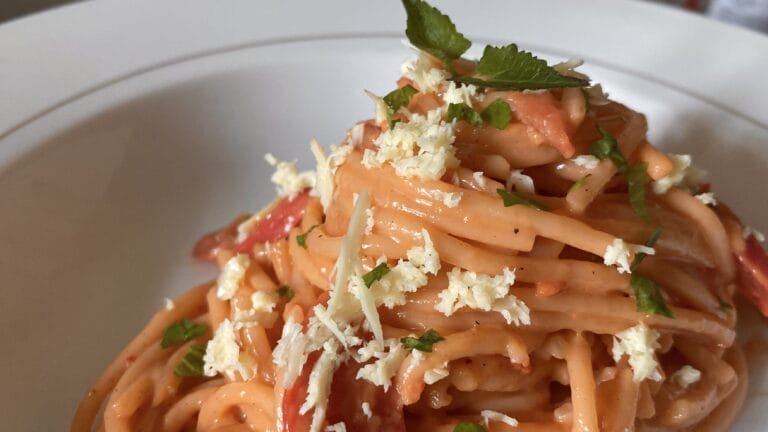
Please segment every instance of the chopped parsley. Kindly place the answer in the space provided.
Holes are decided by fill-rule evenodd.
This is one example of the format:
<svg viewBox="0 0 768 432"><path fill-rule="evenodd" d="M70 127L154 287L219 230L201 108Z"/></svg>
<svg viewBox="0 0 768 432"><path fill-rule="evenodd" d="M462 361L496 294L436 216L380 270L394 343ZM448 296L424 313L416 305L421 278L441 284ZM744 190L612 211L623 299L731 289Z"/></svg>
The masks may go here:
<svg viewBox="0 0 768 432"><path fill-rule="evenodd" d="M161 343L161 348L167 348L191 340L208 332L208 327L204 325L198 324L193 321L186 319L180 320L182 321L175 322L166 328Z"/></svg>
<svg viewBox="0 0 768 432"><path fill-rule="evenodd" d="M453 432L486 432L486 429L481 425L477 423L467 422L460 422L454 427Z"/></svg>
<svg viewBox="0 0 768 432"><path fill-rule="evenodd" d="M390 271L390 270L386 263L382 262L375 267L371 270L362 276L362 278L366 286L366 287L370 288L374 282L379 280Z"/></svg>
<svg viewBox="0 0 768 432"><path fill-rule="evenodd" d="M721 312L726 314L731 312L733 309L733 305L730 304L720 299L718 299L719 304L718 305L718 310Z"/></svg>
<svg viewBox="0 0 768 432"><path fill-rule="evenodd" d="M320 225L316 224L310 227L305 233L300 234L296 236L296 241L299 246L306 249L306 236L310 234L317 226L319 226Z"/></svg>
<svg viewBox="0 0 768 432"><path fill-rule="evenodd" d="M285 298L289 302L295 295L294 291L289 288L289 287L284 285L280 287L275 290L276 294L281 298Z"/></svg>
<svg viewBox="0 0 768 432"><path fill-rule="evenodd" d="M404 337L400 339L400 341L404 348L413 350L414 349L424 352L432 352L434 344L445 339L436 331L431 328L418 338L410 337Z"/></svg>
<svg viewBox="0 0 768 432"><path fill-rule="evenodd" d="M465 103L450 103L447 110L447 118L450 122L455 119L464 120L477 128L482 125L483 119L480 114L471 107Z"/></svg>
<svg viewBox="0 0 768 432"><path fill-rule="evenodd" d="M630 279L630 283L635 295L637 311L649 314L655 314L665 316L669 318L675 318L672 312L667 306L662 295L660 288L651 280L633 272Z"/></svg>
<svg viewBox="0 0 768 432"><path fill-rule="evenodd" d="M180 377L199 376L203 376L204 363L203 358L206 351L206 346L202 345L194 345L174 369L174 374Z"/></svg>
<svg viewBox="0 0 768 432"><path fill-rule="evenodd" d="M569 189L569 193L582 187L583 187L586 181L592 174L586 174L586 175L582 177L575 181L571 187Z"/></svg>
<svg viewBox="0 0 768 432"><path fill-rule="evenodd" d="M408 105L413 95L417 94L419 91L409 84L408 84L389 93L382 98L387 107L387 118L391 128L397 121L393 121L393 116L400 108Z"/></svg>
<svg viewBox="0 0 768 432"><path fill-rule="evenodd" d="M568 87L581 87L589 85L589 81L577 78L562 75L543 60L526 51L519 50L516 44L510 44L502 47L486 46L477 68L480 77L458 77L453 79L462 82L469 83L484 87L519 90L525 90L546 89Z"/></svg>
<svg viewBox="0 0 768 432"><path fill-rule="evenodd" d="M406 35L411 43L416 47L443 61L446 69L453 74L455 70L451 61L457 59L470 48L471 43L464 35L457 31L456 27L449 17L422 0L402 0L407 16L407 22Z"/></svg>
<svg viewBox="0 0 768 432"><path fill-rule="evenodd" d="M544 206L534 200L524 197L513 192L510 192L500 188L496 190L498 194L503 200L505 208L516 205L523 205L534 209L541 210L547 210Z"/></svg>
<svg viewBox="0 0 768 432"><path fill-rule="evenodd" d="M508 103L502 99L499 98L487 106L481 113L481 117L492 126L497 129L503 130L507 127L512 117L512 112Z"/></svg>
<svg viewBox="0 0 768 432"><path fill-rule="evenodd" d="M617 140L606 130L598 125L598 129L602 136L600 139L590 144L589 149L590 153L602 161L607 158L613 161L619 173L622 174L627 170L628 164L625 158L619 148Z"/></svg>
<svg viewBox="0 0 768 432"><path fill-rule="evenodd" d="M644 246L650 247L654 247L655 243L657 242L663 231L662 227L658 225L650 235L646 241ZM642 252L638 252L635 256L630 268L633 271L638 267L648 254Z"/></svg>
<svg viewBox="0 0 768 432"><path fill-rule="evenodd" d="M628 192L630 205L637 215L645 221L649 220L650 216L645 203L645 185L647 178L647 163L643 162L632 166L626 171L626 176L628 184Z"/></svg>

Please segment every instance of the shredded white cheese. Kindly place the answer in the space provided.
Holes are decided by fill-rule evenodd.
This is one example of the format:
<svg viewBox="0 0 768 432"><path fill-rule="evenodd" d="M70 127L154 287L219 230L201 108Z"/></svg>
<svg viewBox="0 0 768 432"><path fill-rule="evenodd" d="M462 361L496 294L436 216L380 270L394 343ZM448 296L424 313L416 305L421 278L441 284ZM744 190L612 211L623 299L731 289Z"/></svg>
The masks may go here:
<svg viewBox="0 0 768 432"><path fill-rule="evenodd" d="M703 193L696 195L695 196L696 199L700 200L703 204L708 205L713 205L711 206L717 205L717 201L714 195L714 193L710 192L706 192L708 193Z"/></svg>
<svg viewBox="0 0 768 432"><path fill-rule="evenodd" d="M164 303L164 309L169 311L174 309L175 308L175 304L173 300L169 298L165 298Z"/></svg>
<svg viewBox="0 0 768 432"><path fill-rule="evenodd" d="M487 182L483 172L479 171L481 172L473 172L472 177L473 177L473 181L478 188L484 189L486 188Z"/></svg>
<svg viewBox="0 0 768 432"><path fill-rule="evenodd" d="M438 200L442 202L445 206L450 208L454 208L458 206L461 200L462 196L462 192L446 192L439 190L433 190L429 193L433 198Z"/></svg>
<svg viewBox="0 0 768 432"><path fill-rule="evenodd" d="M324 344L323 351L310 373L306 400L299 409L299 413L303 415L307 413L310 409L314 408L310 430L311 432L315 432L319 431L325 419L332 380L334 372L343 359L337 352L338 346L332 339Z"/></svg>
<svg viewBox="0 0 768 432"><path fill-rule="evenodd" d="M519 422L515 419L507 415L497 411L491 410L482 410L479 414L483 417L486 427L488 427L488 422L493 421L500 422L512 427L517 427Z"/></svg>
<svg viewBox="0 0 768 432"><path fill-rule="evenodd" d="M397 372L401 364L408 354L397 339L389 339L386 341L387 351L378 351L373 353L373 357L377 358L377 360L364 366L357 371L356 379L364 379L378 386L382 386L386 392L391 384L391 379Z"/></svg>
<svg viewBox="0 0 768 432"><path fill-rule="evenodd" d="M316 140L312 140L310 144L310 148L316 159L316 179L314 187L311 195L319 197L324 210L328 208L332 199L334 190L334 176L338 167L342 165L349 154L353 149L352 145L332 145L330 155L326 157L324 149Z"/></svg>
<svg viewBox="0 0 768 432"><path fill-rule="evenodd" d="M477 88L475 85L469 84L470 85L462 84L457 86L455 82L451 81L447 85L442 97L445 103L445 107L452 103L455 104L459 104L463 103L472 108L473 103L473 99L478 99Z"/></svg>
<svg viewBox="0 0 768 432"><path fill-rule="evenodd" d="M375 117L376 123L381 124L387 121L387 116L388 108L382 97L379 96L367 90L365 92L374 103L375 109Z"/></svg>
<svg viewBox="0 0 768 432"><path fill-rule="evenodd" d="M612 353L614 361L618 362L623 355L627 355L629 359L629 363L633 371L633 381L640 382L646 379L650 379L654 381L660 381L662 377L658 369L658 363L655 357L655 350L660 347L658 341L659 333L642 323L616 334L613 342Z"/></svg>
<svg viewBox="0 0 768 432"><path fill-rule="evenodd" d="M598 158L592 155L580 155L570 159L573 163L588 170L593 170L599 165L600 161Z"/></svg>
<svg viewBox="0 0 768 432"><path fill-rule="evenodd" d="M448 274L448 287L438 294L440 301L435 305L435 309L448 317L460 308L465 307L487 311L493 310L501 313L508 323L525 324L530 324L529 308L520 300L509 293L510 286L515 284L515 272L505 267L501 275L491 276L463 270L455 266Z"/></svg>
<svg viewBox="0 0 768 432"><path fill-rule="evenodd" d="M588 102L591 106L602 106L607 105L611 102L608 93L604 92L601 84L597 84L584 88L584 92L586 93Z"/></svg>
<svg viewBox="0 0 768 432"><path fill-rule="evenodd" d="M229 259L225 264L217 281L217 298L224 300L230 300L234 295L240 286L250 265L250 260L247 254L238 254Z"/></svg>
<svg viewBox="0 0 768 432"><path fill-rule="evenodd" d="M744 226L742 231L742 235L744 239L746 239L751 236L754 235L757 241L761 243L765 242L765 235L759 231L749 226Z"/></svg>
<svg viewBox="0 0 768 432"><path fill-rule="evenodd" d="M306 336L302 331L302 325L294 321L290 316L283 326L281 339L279 340L273 353L273 360L274 364L283 369L282 386L286 388L290 388L300 374L307 357L306 349L308 341Z"/></svg>
<svg viewBox="0 0 768 432"><path fill-rule="evenodd" d="M307 171L299 173L296 167L296 162L279 161L272 155L268 153L265 156L265 160L276 169L271 177L271 181L277 186L277 194L280 196L293 198L305 189L314 187L316 176L314 171Z"/></svg>
<svg viewBox="0 0 768 432"><path fill-rule="evenodd" d="M404 177L417 177L423 179L440 179L448 168L456 167L460 163L455 155L456 150L453 144L455 137L453 124L442 121L442 115L439 109L435 109L422 116L418 114L411 114L409 122L399 122L392 128L379 135L374 142L378 150L365 149L362 162L366 168L374 168L388 162L394 167L397 175Z"/></svg>
<svg viewBox="0 0 768 432"><path fill-rule="evenodd" d="M253 375L253 370L242 363L240 350L236 340L235 330L232 323L226 318L216 330L214 336L207 344L205 354L203 358L204 364L204 375L211 377L221 373L225 375L231 380L235 380L235 373L238 373L245 380L250 379Z"/></svg>
<svg viewBox="0 0 768 432"><path fill-rule="evenodd" d="M346 432L346 427L344 422L340 422L335 424L327 426L324 431L327 432Z"/></svg>
<svg viewBox="0 0 768 432"><path fill-rule="evenodd" d="M270 293L262 291L255 291L251 296L252 307L255 311L260 312L273 312L276 306L277 302L277 295L274 293Z"/></svg>
<svg viewBox="0 0 768 432"><path fill-rule="evenodd" d="M361 122L352 127L349 132L349 143L351 147L357 146L361 144L364 137L365 127L365 123Z"/></svg>
<svg viewBox="0 0 768 432"><path fill-rule="evenodd" d="M687 389L691 385L701 380L702 372L698 370L689 365L685 365L673 374L670 378L670 380L683 390Z"/></svg>
<svg viewBox="0 0 768 432"><path fill-rule="evenodd" d="M361 409L363 413L368 419L372 418L372 414L373 414L369 403L364 401L361 405Z"/></svg>
<svg viewBox="0 0 768 432"><path fill-rule="evenodd" d="M582 66L584 63L583 59L577 58L571 58L566 61L555 64L553 67L559 74L570 77L581 79L588 79L588 76L582 73L575 70L578 67Z"/></svg>
<svg viewBox="0 0 768 432"><path fill-rule="evenodd" d="M616 238L611 244L607 246L603 257L605 265L611 266L612 265L617 265L619 273L631 273L629 260L630 254L630 250L622 239Z"/></svg>
<svg viewBox="0 0 768 432"><path fill-rule="evenodd" d="M688 189L694 189L697 185L703 181L707 173L692 165L691 155L667 154L673 165L672 172L666 176L659 179L653 182L653 189L656 194L663 194L673 187L682 187Z"/></svg>
<svg viewBox="0 0 768 432"><path fill-rule="evenodd" d="M375 225L374 213L374 209L373 208L369 208L365 210L366 216L366 224L364 232L366 234L371 234Z"/></svg>
<svg viewBox="0 0 768 432"><path fill-rule="evenodd" d="M410 61L404 62L401 66L401 73L404 77L409 78L413 81L415 87L421 92L438 92L447 78L446 72L440 69L432 67L431 61L424 55L420 53L419 57L417 61Z"/></svg>
<svg viewBox="0 0 768 432"><path fill-rule="evenodd" d="M449 376L448 365L446 361L442 366L438 368L434 368L426 371L424 375L424 382L429 385L433 384Z"/></svg>
<svg viewBox="0 0 768 432"><path fill-rule="evenodd" d="M435 248L428 231L423 228L421 232L424 243L423 247L418 246L410 249L407 252L408 260L424 272L436 275L441 267L439 256Z"/></svg>
<svg viewBox="0 0 768 432"><path fill-rule="evenodd" d="M529 176L522 173L522 170L512 170L507 181L506 186L507 190L514 191L522 193L531 194L535 193L535 188L533 179Z"/></svg>

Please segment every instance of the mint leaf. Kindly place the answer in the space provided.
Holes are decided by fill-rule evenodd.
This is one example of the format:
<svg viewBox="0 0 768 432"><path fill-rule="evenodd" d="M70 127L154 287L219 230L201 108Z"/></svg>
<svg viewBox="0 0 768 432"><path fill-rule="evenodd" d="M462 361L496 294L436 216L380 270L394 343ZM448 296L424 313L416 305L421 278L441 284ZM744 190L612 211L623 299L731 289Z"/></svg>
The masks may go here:
<svg viewBox="0 0 768 432"><path fill-rule="evenodd" d="M446 68L453 74L454 70L451 60L458 58L471 47L471 42L458 32L454 24L449 17L422 0L402 0L407 16L407 23L406 34L409 40L413 45L443 61Z"/></svg>
<svg viewBox="0 0 768 432"><path fill-rule="evenodd" d="M486 429L481 425L477 423L465 422L460 422L454 427L453 432L486 432Z"/></svg>
<svg viewBox="0 0 768 432"><path fill-rule="evenodd" d="M519 90L530 90L569 87L581 87L589 85L589 81L562 75L543 60L526 51L519 50L515 43L502 47L486 46L477 68L479 77L458 77L453 79L462 82L469 83L484 87Z"/></svg>
<svg viewBox="0 0 768 432"><path fill-rule="evenodd" d="M413 95L417 94L419 91L409 84L392 91L382 98L387 106L387 118L391 128L394 126L392 118L397 111L402 107L408 105Z"/></svg>
<svg viewBox="0 0 768 432"><path fill-rule="evenodd" d="M586 175L582 177L575 181L571 187L569 189L569 193L584 186L585 181L593 174L586 174Z"/></svg>
<svg viewBox="0 0 768 432"><path fill-rule="evenodd" d="M649 213L645 204L645 185L647 177L647 163L643 162L629 168L626 172L628 187L629 201L632 208L638 216L645 221L648 221L650 217Z"/></svg>
<svg viewBox="0 0 768 432"><path fill-rule="evenodd" d="M481 115L483 119L494 127L501 130L506 128L511 120L512 116L512 112L507 102L499 98L490 104L482 111Z"/></svg>
<svg viewBox="0 0 768 432"><path fill-rule="evenodd" d="M203 376L204 363L203 358L206 351L206 346L202 345L194 345L174 369L174 374L181 377L198 376Z"/></svg>
<svg viewBox="0 0 768 432"><path fill-rule="evenodd" d="M672 312L666 305L660 289L653 281L640 275L633 273L630 279L630 283L635 295L636 305L637 311L649 314L657 314L671 318L675 318Z"/></svg>
<svg viewBox="0 0 768 432"><path fill-rule="evenodd" d="M289 287L284 285L276 289L275 291L280 298L284 298L288 301L290 301L295 295L295 293Z"/></svg>
<svg viewBox="0 0 768 432"><path fill-rule="evenodd" d="M185 319L172 324L166 328L161 343L161 347L166 348L191 340L204 334L208 331L208 327L204 325L198 324L193 321Z"/></svg>
<svg viewBox="0 0 768 432"><path fill-rule="evenodd" d="M312 232L319 225L315 224L310 227L305 233L300 234L296 236L296 241L299 246L306 249L306 236Z"/></svg>
<svg viewBox="0 0 768 432"><path fill-rule="evenodd" d="M454 104L456 103L450 103L447 110L447 118L450 122L455 119L464 120L476 127L482 126L482 116L471 107L465 103Z"/></svg>
<svg viewBox="0 0 768 432"><path fill-rule="evenodd" d="M505 207L509 207L515 205L522 205L539 210L547 210L544 206L534 200L524 197L512 192L507 191L500 188L496 190L498 194L503 200Z"/></svg>
<svg viewBox="0 0 768 432"><path fill-rule="evenodd" d="M382 262L371 270L362 276L362 278L366 286L366 287L370 288L375 281L379 280L390 271L386 263Z"/></svg>
<svg viewBox="0 0 768 432"><path fill-rule="evenodd" d="M626 160L619 148L617 140L606 130L598 125L598 129L602 136L600 139L590 144L589 149L590 153L601 160L608 158L616 165L618 172L623 174L627 169L628 165Z"/></svg>
<svg viewBox="0 0 768 432"><path fill-rule="evenodd" d="M415 349L424 352L432 352L434 344L445 339L437 332L431 328L418 338L410 337L404 337L399 340L405 349Z"/></svg>

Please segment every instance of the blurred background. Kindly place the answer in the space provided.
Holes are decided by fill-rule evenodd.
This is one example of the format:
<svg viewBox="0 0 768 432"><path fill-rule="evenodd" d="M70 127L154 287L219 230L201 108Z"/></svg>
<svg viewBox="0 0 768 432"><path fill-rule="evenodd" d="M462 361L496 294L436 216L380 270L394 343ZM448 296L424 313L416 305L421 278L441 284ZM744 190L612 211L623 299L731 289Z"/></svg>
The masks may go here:
<svg viewBox="0 0 768 432"><path fill-rule="evenodd" d="M706 15L718 20L738 25L768 34L768 0L634 0L638 1L646 1L659 3L697 13ZM0 23L9 20L49 8L76 2L75 0L0 0Z"/></svg>

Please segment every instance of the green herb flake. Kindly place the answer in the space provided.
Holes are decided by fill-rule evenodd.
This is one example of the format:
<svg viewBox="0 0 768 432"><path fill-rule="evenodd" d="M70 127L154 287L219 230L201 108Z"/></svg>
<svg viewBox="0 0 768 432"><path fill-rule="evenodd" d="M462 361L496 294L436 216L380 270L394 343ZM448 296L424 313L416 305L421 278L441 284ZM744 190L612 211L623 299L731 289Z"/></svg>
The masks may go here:
<svg viewBox="0 0 768 432"><path fill-rule="evenodd" d="M281 298L283 298L289 301L293 299L295 295L294 291L289 288L289 287L284 285L280 287L275 290L276 294Z"/></svg>
<svg viewBox="0 0 768 432"><path fill-rule="evenodd" d="M407 16L407 23L406 34L410 42L415 46L441 60L450 72L454 74L454 69L451 61L458 58L469 49L472 43L459 32L449 17L422 0L402 0Z"/></svg>
<svg viewBox="0 0 768 432"><path fill-rule="evenodd" d="M481 77L465 77L453 78L457 81L474 84L480 86L504 89L525 90L531 90L570 87L581 87L589 85L589 81L560 74L543 60L538 58L529 52L521 50L514 43L501 47L486 46L479 62L477 70Z"/></svg>
<svg viewBox="0 0 768 432"><path fill-rule="evenodd" d="M382 262L365 274L362 277L366 287L370 288L373 283L379 280L388 273L390 270L386 263Z"/></svg>
<svg viewBox="0 0 768 432"><path fill-rule="evenodd" d="M204 363L203 358L206 351L206 346L202 345L194 345L174 369L174 374L180 377L201 376L203 375Z"/></svg>
<svg viewBox="0 0 768 432"><path fill-rule="evenodd" d="M389 93L382 98L387 107L387 118L391 128L398 122L393 120L394 114L402 107L407 107L412 97L419 91L409 84L408 84Z"/></svg>
<svg viewBox="0 0 768 432"><path fill-rule="evenodd" d="M628 186L629 201L632 208L638 216L645 221L649 220L650 216L645 203L645 186L647 179L647 163L644 162L633 166L626 171L626 175Z"/></svg>
<svg viewBox="0 0 768 432"><path fill-rule="evenodd" d="M655 243L657 242L663 231L662 227L658 225L650 235L646 241L644 246L650 247L654 247ZM640 265L647 255L646 253L642 252L637 252L634 259L630 267L632 271Z"/></svg>
<svg viewBox="0 0 768 432"><path fill-rule="evenodd" d="M455 119L464 120L477 128L482 125L483 120L480 114L478 113L471 107L465 103L450 103L447 110L447 118L450 122Z"/></svg>
<svg viewBox="0 0 768 432"><path fill-rule="evenodd" d="M434 344L445 339L436 331L431 328L418 338L410 337L404 337L399 340L405 349L415 349L424 352L432 352Z"/></svg>
<svg viewBox="0 0 768 432"><path fill-rule="evenodd" d="M651 280L633 272L630 279L631 286L634 292L636 301L636 307L637 311L648 314L655 314L664 316L670 318L675 318L672 312L667 306L662 295L660 288Z"/></svg>
<svg viewBox="0 0 768 432"><path fill-rule="evenodd" d="M316 224L310 227L305 233L300 234L296 236L296 241L299 246L306 249L306 236L310 234L317 226L319 226L320 225Z"/></svg>
<svg viewBox="0 0 768 432"><path fill-rule="evenodd" d="M583 187L586 181L592 174L586 174L586 175L582 177L575 181L571 187L569 189L569 193L582 187Z"/></svg>
<svg viewBox="0 0 768 432"><path fill-rule="evenodd" d="M512 112L508 103L502 99L499 98L487 106L481 113L481 117L492 126L497 129L502 130L507 127L512 118Z"/></svg>
<svg viewBox="0 0 768 432"><path fill-rule="evenodd" d="M718 310L723 313L726 314L730 313L733 310L734 306L720 299L718 299L719 304L718 305Z"/></svg>
<svg viewBox="0 0 768 432"><path fill-rule="evenodd" d="M204 334L208 331L208 327L204 325L198 324L193 321L185 319L172 324L166 328L161 343L161 347L166 348L191 340Z"/></svg>
<svg viewBox="0 0 768 432"><path fill-rule="evenodd" d="M477 423L467 422L460 422L454 427L453 432L486 432L486 429L481 425Z"/></svg>
<svg viewBox="0 0 768 432"><path fill-rule="evenodd" d="M623 174L627 170L628 166L627 162L620 150L617 141L608 131L603 128L598 126L598 129L603 137L590 144L589 149L590 153L601 160L608 158L613 161L619 173Z"/></svg>
<svg viewBox="0 0 768 432"><path fill-rule="evenodd" d="M499 188L497 191L498 195L503 199L504 206L508 207L516 205L523 205L534 209L541 210L547 210L544 206L536 201L522 196L512 192L507 191L504 189Z"/></svg>

